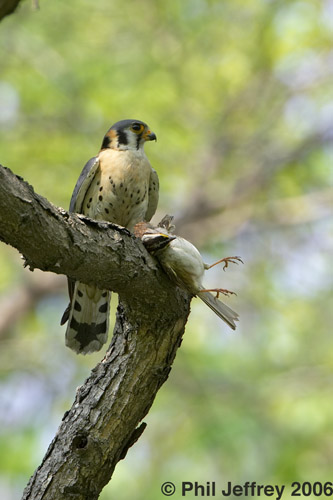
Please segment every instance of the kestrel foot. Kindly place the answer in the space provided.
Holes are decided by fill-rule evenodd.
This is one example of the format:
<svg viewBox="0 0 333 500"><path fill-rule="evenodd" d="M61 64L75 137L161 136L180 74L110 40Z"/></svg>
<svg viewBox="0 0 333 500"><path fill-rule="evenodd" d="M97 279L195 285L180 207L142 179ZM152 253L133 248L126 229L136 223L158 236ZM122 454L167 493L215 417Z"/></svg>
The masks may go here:
<svg viewBox="0 0 333 500"><path fill-rule="evenodd" d="M226 271L224 270L228 267L229 263L233 263L238 264L239 262L244 263L240 257L238 256L232 256L234 257L229 257L223 258L219 260L211 265L206 267L207 270L215 266L216 265L221 263L224 262L223 270Z"/></svg>
<svg viewBox="0 0 333 500"><path fill-rule="evenodd" d="M216 297L218 300L220 293L221 293L227 296L232 294L237 295L235 292L227 290L228 289L217 288L213 288L215 289L204 289L199 291L204 292L216 292Z"/></svg>

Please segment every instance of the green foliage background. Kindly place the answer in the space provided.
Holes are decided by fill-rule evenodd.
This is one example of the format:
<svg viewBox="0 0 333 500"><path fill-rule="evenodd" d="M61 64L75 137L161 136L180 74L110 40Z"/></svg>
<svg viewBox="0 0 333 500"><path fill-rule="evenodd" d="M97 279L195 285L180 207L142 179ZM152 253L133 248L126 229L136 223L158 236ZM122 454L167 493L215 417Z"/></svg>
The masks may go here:
<svg viewBox="0 0 333 500"><path fill-rule="evenodd" d="M239 293L227 302L241 314L240 326L234 334L194 299L185 337L167 384L161 390L146 420L149 427L116 470L111 484L104 489L101 499L161 499L160 484L172 480L179 488L181 481L216 482L221 489L227 481L287 485L295 481L333 481L333 446L332 227L332 32L333 0L174 0L101 0L41 1L39 11L26 1L17 13L2 20L0 27L0 162L31 183L37 192L59 206L67 207L73 187L85 162L98 151L104 133L117 119L136 118L146 121L158 136L158 143L147 145L146 152L160 176L161 199L156 221L166 213L175 213L178 231L198 246L209 263L225 255L241 255L246 265L210 272L205 279L208 286L223 286ZM0 332L0 499L18 500L28 479L40 461L79 385L102 356L77 357L65 348L59 320L67 300L64 285L40 296ZM0 251L0 316L15 302L21 289L46 279L44 275L23 270L18 253L2 244Z"/></svg>

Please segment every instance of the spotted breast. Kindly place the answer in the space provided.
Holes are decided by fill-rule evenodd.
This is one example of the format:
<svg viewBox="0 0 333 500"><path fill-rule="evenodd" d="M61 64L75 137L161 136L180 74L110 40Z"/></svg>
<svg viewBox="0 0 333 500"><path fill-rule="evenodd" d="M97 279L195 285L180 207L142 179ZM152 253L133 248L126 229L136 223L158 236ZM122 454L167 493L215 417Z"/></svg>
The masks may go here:
<svg viewBox="0 0 333 500"><path fill-rule="evenodd" d="M103 140L102 147L98 155L87 163L82 172L74 189L70 206L71 211L81 213L93 219L110 221L132 230L137 223L143 220L149 221L156 211L158 200L158 190L159 186L157 173L151 166L144 152L143 146L146 141L156 140L155 134L151 132L146 124L137 120L123 120L113 125L106 134ZM84 354L99 350L106 341L108 335L110 291L99 289L95 286L69 280L69 287L70 303L63 315L61 325L68 321L66 333L66 345L78 353Z"/></svg>

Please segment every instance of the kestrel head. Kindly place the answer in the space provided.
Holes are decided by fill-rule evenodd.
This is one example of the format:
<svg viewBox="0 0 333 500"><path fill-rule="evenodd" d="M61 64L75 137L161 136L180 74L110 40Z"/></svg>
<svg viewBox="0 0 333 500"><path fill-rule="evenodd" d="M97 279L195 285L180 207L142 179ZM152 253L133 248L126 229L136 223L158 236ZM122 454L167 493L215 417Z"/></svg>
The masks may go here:
<svg viewBox="0 0 333 500"><path fill-rule="evenodd" d="M145 142L148 141L156 140L156 134L149 129L147 124L138 120L127 119L116 122L108 131L104 137L101 149L102 150L110 148L120 150L138 150L143 147Z"/></svg>

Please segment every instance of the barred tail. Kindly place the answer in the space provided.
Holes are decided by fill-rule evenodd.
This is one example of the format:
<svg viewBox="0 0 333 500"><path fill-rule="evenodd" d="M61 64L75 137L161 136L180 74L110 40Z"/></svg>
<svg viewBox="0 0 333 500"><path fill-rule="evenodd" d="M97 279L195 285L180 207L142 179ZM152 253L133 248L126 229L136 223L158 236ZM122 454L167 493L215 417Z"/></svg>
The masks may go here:
<svg viewBox="0 0 333 500"><path fill-rule="evenodd" d="M231 308L215 297L212 293L208 292L198 292L197 295L207 306L211 309L225 322L234 330L236 329L235 321L238 321L238 314L231 309Z"/></svg>
<svg viewBox="0 0 333 500"><path fill-rule="evenodd" d="M111 292L99 289L94 286L89 286L79 282L76 282L71 302L64 314L61 323L64 324L68 318L68 323L65 337L67 346L79 354L86 354L100 350L107 340L108 336L109 320L109 312Z"/></svg>

